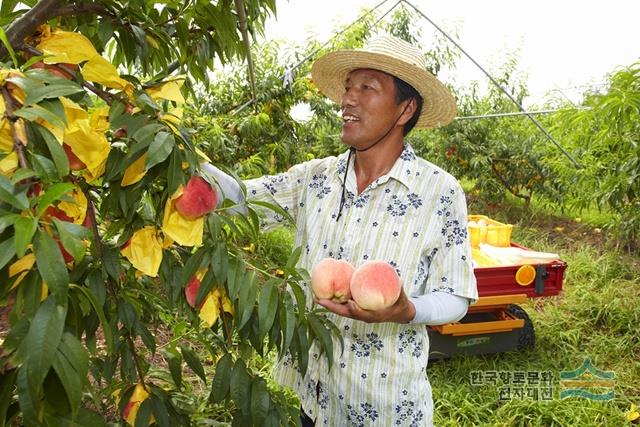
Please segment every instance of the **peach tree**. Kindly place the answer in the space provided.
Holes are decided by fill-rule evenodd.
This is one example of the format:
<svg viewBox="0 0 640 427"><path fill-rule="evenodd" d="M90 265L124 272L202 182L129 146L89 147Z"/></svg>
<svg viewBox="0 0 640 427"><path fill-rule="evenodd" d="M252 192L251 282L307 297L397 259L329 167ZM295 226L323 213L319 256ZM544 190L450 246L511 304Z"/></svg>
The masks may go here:
<svg viewBox="0 0 640 427"><path fill-rule="evenodd" d="M201 171L200 164L210 159L192 139L193 131L182 122L183 106L196 81L206 87L214 57L223 63L242 57L246 52L239 29L248 24L248 32L261 32L265 17L276 9L273 1L167 2L80 1L42 0L38 2L3 1L1 8L0 89L0 322L0 425L19 423L26 425L100 425L117 420L133 425L188 425L196 409L183 398L197 389L205 390L207 405L224 405L236 425L299 424L298 408L253 365L253 355L278 357L289 351L304 371L310 345L316 339L325 353L331 355L333 326L305 300L301 282L308 279L307 272L296 267L298 249L281 265L267 264L255 257L251 243L260 239L259 210L279 208L256 202L241 212L228 200L218 205L215 182ZM202 387L194 387L192 376L199 376ZM174 324L193 326L174 331Z"/></svg>

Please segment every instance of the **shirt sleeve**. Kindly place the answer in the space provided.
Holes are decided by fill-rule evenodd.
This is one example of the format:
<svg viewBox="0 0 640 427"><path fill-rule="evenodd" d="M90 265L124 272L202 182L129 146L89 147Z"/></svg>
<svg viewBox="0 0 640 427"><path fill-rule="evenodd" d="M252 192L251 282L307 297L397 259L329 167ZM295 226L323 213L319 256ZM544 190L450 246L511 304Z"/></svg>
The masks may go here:
<svg viewBox="0 0 640 427"><path fill-rule="evenodd" d="M439 325L456 322L463 318L467 311L469 303L468 299L463 297L438 291L416 297L410 297L410 301L414 304L416 316L409 323L416 324Z"/></svg>
<svg viewBox="0 0 640 427"><path fill-rule="evenodd" d="M432 259L427 286L427 292L440 291L467 298L473 302L477 301L478 297L476 280L472 263L472 256L467 227L467 209L465 195L459 184L455 180L451 186L445 187L439 198L436 214L441 217L441 246Z"/></svg>
<svg viewBox="0 0 640 427"><path fill-rule="evenodd" d="M266 175L259 178L244 181L247 191L247 200L266 202L278 206L292 217L295 223L297 222L305 188L306 176L313 167L317 160L311 160L294 166L284 173L273 175ZM278 212L262 206L258 207L254 205L257 209L261 216L261 225L265 230L283 224L286 220L285 216Z"/></svg>

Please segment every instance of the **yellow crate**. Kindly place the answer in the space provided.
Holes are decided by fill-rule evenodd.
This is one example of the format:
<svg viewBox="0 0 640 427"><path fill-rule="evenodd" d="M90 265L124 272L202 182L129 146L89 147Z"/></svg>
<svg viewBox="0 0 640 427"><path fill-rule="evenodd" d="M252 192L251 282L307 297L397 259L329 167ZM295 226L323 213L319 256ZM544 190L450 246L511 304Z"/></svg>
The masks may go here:
<svg viewBox="0 0 640 427"><path fill-rule="evenodd" d="M468 215L468 229L472 248L479 248L480 243L484 243L496 246L506 247L510 246L512 226L511 224L504 224L491 219L484 215Z"/></svg>

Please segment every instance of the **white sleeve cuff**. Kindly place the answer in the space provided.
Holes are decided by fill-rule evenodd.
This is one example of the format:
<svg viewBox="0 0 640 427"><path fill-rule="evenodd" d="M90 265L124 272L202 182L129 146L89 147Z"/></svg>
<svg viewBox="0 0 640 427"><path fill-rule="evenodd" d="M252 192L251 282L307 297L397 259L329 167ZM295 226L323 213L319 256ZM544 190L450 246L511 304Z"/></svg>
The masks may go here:
<svg viewBox="0 0 640 427"><path fill-rule="evenodd" d="M417 324L438 325L455 322L463 318L467 311L469 303L467 298L444 292L436 291L421 296L409 298L415 307L416 314L414 318L410 323Z"/></svg>

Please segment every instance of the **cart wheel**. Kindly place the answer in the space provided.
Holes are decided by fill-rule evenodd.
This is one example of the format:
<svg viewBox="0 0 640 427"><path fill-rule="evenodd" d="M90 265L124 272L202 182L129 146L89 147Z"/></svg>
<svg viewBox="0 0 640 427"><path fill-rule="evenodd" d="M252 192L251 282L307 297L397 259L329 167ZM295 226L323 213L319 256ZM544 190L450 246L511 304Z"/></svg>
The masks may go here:
<svg viewBox="0 0 640 427"><path fill-rule="evenodd" d="M531 348L535 345L535 333L533 324L526 311L519 306L514 304L512 304L507 307L506 311L515 317L524 320L524 326L520 330L518 340L517 350L520 351Z"/></svg>

